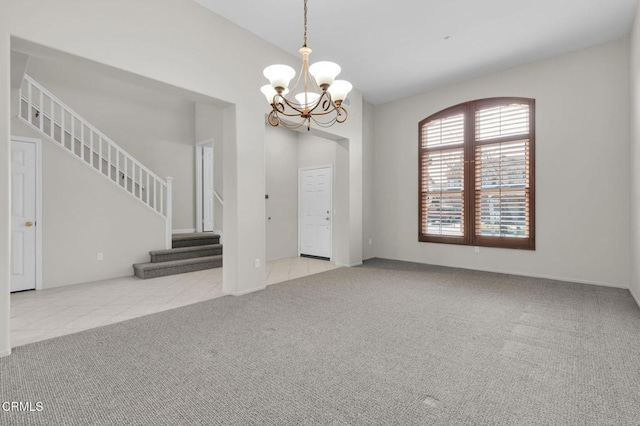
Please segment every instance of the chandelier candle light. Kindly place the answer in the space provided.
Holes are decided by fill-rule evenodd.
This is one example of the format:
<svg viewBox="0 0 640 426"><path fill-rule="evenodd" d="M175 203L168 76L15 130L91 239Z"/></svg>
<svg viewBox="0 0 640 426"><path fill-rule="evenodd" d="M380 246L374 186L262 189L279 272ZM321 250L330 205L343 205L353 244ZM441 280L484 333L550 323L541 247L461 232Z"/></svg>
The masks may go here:
<svg viewBox="0 0 640 426"><path fill-rule="evenodd" d="M285 65L272 65L265 68L263 74L271 83L261 87L262 92L273 109L268 114L268 122L273 126L283 125L288 128L298 128L306 124L309 131L312 122L321 127L329 127L336 123L344 123L349 115L342 105L352 87L351 83L344 80L334 80L341 70L339 65L333 62L323 61L309 65L309 57L312 51L307 45L307 0L304 0L304 42L299 51L302 57L302 69L293 87L289 89L289 83L295 76L295 71L292 67ZM299 83L303 82L301 91L297 90ZM296 93L293 98L285 96L290 93ZM285 118L290 116L291 120Z"/></svg>

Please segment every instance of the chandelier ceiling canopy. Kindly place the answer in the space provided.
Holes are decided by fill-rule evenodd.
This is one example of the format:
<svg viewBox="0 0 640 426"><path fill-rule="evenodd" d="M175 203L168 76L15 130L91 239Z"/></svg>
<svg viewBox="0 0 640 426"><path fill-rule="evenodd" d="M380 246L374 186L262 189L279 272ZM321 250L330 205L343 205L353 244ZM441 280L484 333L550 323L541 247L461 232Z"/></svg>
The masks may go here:
<svg viewBox="0 0 640 426"><path fill-rule="evenodd" d="M273 126L283 125L288 128L298 128L305 125L309 131L312 122L321 127L329 127L336 123L344 123L348 116L347 110L343 107L343 103L352 88L351 82L335 79L342 69L338 64L327 61L321 61L309 65L309 57L312 51L307 45L307 0L304 0L304 26L303 45L299 51L302 57L302 65L301 70L293 86L289 87L290 81L295 77L296 73L292 67L279 64L266 67L262 73L271 83L260 87L272 109L268 116L268 122Z"/></svg>

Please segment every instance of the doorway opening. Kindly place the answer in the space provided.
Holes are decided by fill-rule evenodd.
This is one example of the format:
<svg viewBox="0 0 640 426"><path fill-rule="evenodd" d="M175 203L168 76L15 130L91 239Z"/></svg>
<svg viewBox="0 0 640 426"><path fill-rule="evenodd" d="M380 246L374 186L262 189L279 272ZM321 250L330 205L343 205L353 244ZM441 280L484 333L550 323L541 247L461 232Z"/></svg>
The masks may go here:
<svg viewBox="0 0 640 426"><path fill-rule="evenodd" d="M197 232L214 232L216 228L215 211L216 195L214 177L214 141L212 139L196 143L196 226Z"/></svg>

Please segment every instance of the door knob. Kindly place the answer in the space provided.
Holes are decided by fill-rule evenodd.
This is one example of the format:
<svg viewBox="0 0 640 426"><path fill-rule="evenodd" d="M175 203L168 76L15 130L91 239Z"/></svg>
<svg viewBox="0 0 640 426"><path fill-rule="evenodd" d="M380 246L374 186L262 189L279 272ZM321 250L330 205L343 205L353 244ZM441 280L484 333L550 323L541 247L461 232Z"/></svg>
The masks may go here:
<svg viewBox="0 0 640 426"><path fill-rule="evenodd" d="M25 226L28 227L32 227L33 225L33 223L29 221L27 221L26 223L25 221Z"/></svg>

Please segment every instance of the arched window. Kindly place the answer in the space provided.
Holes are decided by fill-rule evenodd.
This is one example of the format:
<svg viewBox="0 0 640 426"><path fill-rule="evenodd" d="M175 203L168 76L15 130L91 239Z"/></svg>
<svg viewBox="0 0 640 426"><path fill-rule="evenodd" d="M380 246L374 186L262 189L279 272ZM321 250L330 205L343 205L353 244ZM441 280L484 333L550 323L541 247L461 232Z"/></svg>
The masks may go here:
<svg viewBox="0 0 640 426"><path fill-rule="evenodd" d="M489 98L465 103L441 111L419 122L419 241L535 250L535 181L534 177L535 149L535 100L526 98Z"/></svg>

